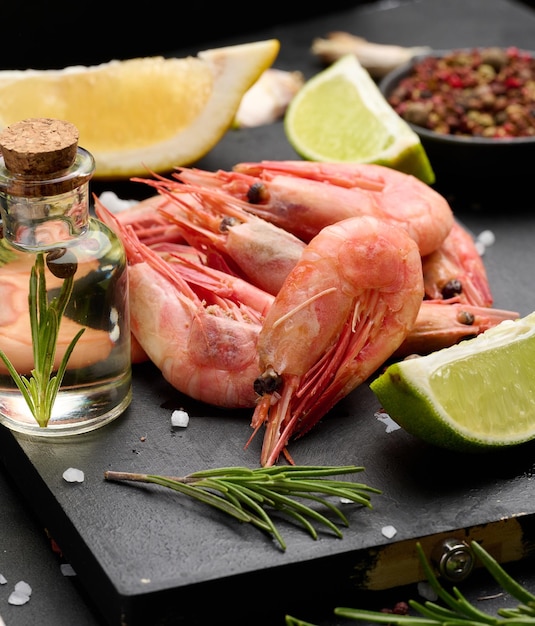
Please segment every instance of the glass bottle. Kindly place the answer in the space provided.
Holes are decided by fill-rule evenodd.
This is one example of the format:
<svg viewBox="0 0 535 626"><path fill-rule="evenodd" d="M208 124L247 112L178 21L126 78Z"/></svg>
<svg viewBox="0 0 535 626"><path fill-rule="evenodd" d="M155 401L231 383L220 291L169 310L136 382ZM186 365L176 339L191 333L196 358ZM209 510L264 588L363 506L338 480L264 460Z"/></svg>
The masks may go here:
<svg viewBox="0 0 535 626"><path fill-rule="evenodd" d="M105 425L123 413L131 401L131 355L126 254L120 240L106 225L89 214L89 182L96 168L92 155L78 145L78 131L72 124L60 120L44 119L28 119L10 126L0 134L0 209L2 232L0 245L0 347L18 373L29 380L36 365L29 302L32 267L37 276L37 259L41 260L47 304L59 299L68 277L72 276L72 291L60 319L53 370L55 375L60 361L78 331L84 330L70 355L47 425L39 424L4 361L0 358L0 422L12 430L42 437L52 437L83 433Z"/></svg>

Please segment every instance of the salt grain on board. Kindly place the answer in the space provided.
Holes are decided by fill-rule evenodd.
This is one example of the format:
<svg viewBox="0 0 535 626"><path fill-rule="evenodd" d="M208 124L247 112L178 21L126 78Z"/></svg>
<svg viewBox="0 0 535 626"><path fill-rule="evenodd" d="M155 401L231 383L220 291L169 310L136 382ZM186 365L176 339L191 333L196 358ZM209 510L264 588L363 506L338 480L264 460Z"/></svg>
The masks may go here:
<svg viewBox="0 0 535 626"><path fill-rule="evenodd" d="M32 589L30 585L24 581L19 581L15 586L14 591L10 595L8 599L9 604L18 606L22 605L26 603L30 600Z"/></svg>
<svg viewBox="0 0 535 626"><path fill-rule="evenodd" d="M493 231L489 230L483 230L475 239L475 246L480 256L484 256L486 249L491 246L495 243L495 235Z"/></svg>
<svg viewBox="0 0 535 626"><path fill-rule="evenodd" d="M183 410L174 410L171 417L171 422L173 427L187 427L189 423L189 417L188 413Z"/></svg>
<svg viewBox="0 0 535 626"><path fill-rule="evenodd" d="M7 579L1 574L0 575L0 584L3 585L7 583Z"/></svg>
<svg viewBox="0 0 535 626"><path fill-rule="evenodd" d="M380 421L385 425L386 429L386 434L397 430L401 427L386 413L378 410L375 414L376 419Z"/></svg>
<svg viewBox="0 0 535 626"><path fill-rule="evenodd" d="M391 525L388 525L383 527L381 531L383 535L384 536L389 539L393 538L397 533L397 531L395 527Z"/></svg>
<svg viewBox="0 0 535 626"><path fill-rule="evenodd" d="M69 468L63 472L63 477L66 482L84 482L84 471L74 468Z"/></svg>
<svg viewBox="0 0 535 626"><path fill-rule="evenodd" d="M417 587L419 595L425 599L432 602L438 600L438 595L431 586L429 582L423 581L418 583Z"/></svg>
<svg viewBox="0 0 535 626"><path fill-rule="evenodd" d="M74 569L70 564L66 563L62 563L60 566L60 570L62 575L68 577L72 576L76 576L76 573Z"/></svg>
<svg viewBox="0 0 535 626"><path fill-rule="evenodd" d="M118 213L125 210L131 208L135 203L136 205L138 201L122 199L113 192L111 191L105 191L100 194L99 200L105 205L107 209L113 213Z"/></svg>

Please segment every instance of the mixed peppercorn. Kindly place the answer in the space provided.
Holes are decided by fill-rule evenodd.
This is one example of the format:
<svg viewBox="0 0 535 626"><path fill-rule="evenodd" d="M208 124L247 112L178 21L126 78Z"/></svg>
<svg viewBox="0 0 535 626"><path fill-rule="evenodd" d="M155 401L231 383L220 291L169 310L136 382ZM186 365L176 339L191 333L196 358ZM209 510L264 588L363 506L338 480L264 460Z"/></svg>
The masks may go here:
<svg viewBox="0 0 535 626"><path fill-rule="evenodd" d="M429 56L417 61L410 72L393 90L388 97L389 103L400 116L410 123L442 134L494 138L535 137L535 57L514 47L504 49L491 47L483 49L457 50L440 57Z"/></svg>

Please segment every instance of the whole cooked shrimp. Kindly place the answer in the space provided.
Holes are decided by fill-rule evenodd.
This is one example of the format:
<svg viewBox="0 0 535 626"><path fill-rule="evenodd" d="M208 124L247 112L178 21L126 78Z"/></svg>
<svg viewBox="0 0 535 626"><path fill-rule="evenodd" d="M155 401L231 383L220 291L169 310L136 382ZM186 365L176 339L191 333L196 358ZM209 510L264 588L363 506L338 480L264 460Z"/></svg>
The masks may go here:
<svg viewBox="0 0 535 626"><path fill-rule="evenodd" d="M307 242L326 226L350 217L369 215L389 221L406 230L417 243L422 255L426 255L439 247L451 229L454 220L451 208L444 197L416 178L384 166L365 164L338 164L297 161L263 161L259 163L239 163L231 171L208 172L197 169L181 168L175 175L181 182L221 189L239 200L244 209L281 227Z"/></svg>
<svg viewBox="0 0 535 626"><path fill-rule="evenodd" d="M305 246L304 242L285 230L244 210L233 197L220 191L200 186L180 184L176 181L159 177L153 180L135 179L155 187L166 202L157 206L157 223L160 228L162 218L174 227L173 233L179 233L185 241L206 254L208 264L246 278L249 282L274 295L278 292L287 274L298 260Z"/></svg>
<svg viewBox="0 0 535 626"><path fill-rule="evenodd" d="M234 277L222 274L211 268L195 265L192 261L175 254L173 262L166 261L161 254L141 243L130 225L125 227L95 199L95 210L99 218L115 230L122 240L127 250L130 303L131 330L137 341L150 360L158 367L167 381L177 389L195 399L218 406L232 408L253 407L257 398L251 383L259 374L257 355L257 338L266 312L273 301L273 297ZM252 304L248 306L247 297Z"/></svg>
<svg viewBox="0 0 535 626"><path fill-rule="evenodd" d="M400 219L404 217L412 223L407 225L407 230L418 241L423 260L424 282L426 297L432 299L447 299L458 295L461 302L483 307L492 306L493 300L485 268L472 236L460 223L453 219L453 215L445 199L419 180L383 166L321 163L294 161L264 161L259 164L251 163L236 164L234 170L260 176L267 172L289 173L353 189L365 188L373 195L388 218ZM445 236L439 246L431 252L425 252L434 246L437 239L428 236L435 228L437 237ZM373 187L381 183L380 193Z"/></svg>
<svg viewBox="0 0 535 626"><path fill-rule="evenodd" d="M447 237L436 250L423 257L422 262L426 297L432 300L450 299L457 296L461 302L481 307L491 307L493 303L493 298L489 284L485 266L471 234L460 224L455 221Z"/></svg>
<svg viewBox="0 0 535 626"><path fill-rule="evenodd" d="M261 465L273 465L292 437L301 436L315 425L334 405L370 376L400 345L413 325L423 298L423 281L419 251L415 242L406 232L385 221L368 216L348 219L324 228L306 247L299 262L288 276L266 317L258 338L258 352L262 374L256 379L255 388L260 397L252 418L253 436L264 423L266 427L261 454Z"/></svg>

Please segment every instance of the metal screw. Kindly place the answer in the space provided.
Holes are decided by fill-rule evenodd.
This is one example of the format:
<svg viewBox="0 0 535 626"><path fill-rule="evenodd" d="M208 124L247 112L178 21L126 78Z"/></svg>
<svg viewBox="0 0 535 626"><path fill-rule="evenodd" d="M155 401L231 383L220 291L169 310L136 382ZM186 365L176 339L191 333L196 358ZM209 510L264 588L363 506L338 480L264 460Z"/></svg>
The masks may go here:
<svg viewBox="0 0 535 626"><path fill-rule="evenodd" d="M458 582L466 579L473 569L475 558L470 546L464 541L454 538L449 538L440 542L434 549L431 558L439 572L444 578L450 582Z"/></svg>

